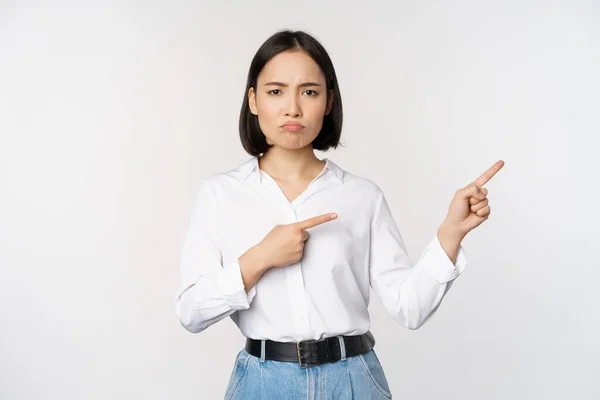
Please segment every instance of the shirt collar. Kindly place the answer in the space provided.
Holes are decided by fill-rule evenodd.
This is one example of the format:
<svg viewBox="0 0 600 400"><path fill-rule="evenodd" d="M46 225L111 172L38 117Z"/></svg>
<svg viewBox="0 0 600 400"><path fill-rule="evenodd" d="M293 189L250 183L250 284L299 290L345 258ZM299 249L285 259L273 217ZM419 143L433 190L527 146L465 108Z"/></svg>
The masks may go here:
<svg viewBox="0 0 600 400"><path fill-rule="evenodd" d="M260 180L258 157L254 156L248 160L241 165L238 170L239 172L239 176L241 181L245 181L251 176L255 176ZM325 162L326 162L323 173L326 173L328 169L328 171L332 172L335 177L343 184L344 171L336 164L328 158L324 158Z"/></svg>

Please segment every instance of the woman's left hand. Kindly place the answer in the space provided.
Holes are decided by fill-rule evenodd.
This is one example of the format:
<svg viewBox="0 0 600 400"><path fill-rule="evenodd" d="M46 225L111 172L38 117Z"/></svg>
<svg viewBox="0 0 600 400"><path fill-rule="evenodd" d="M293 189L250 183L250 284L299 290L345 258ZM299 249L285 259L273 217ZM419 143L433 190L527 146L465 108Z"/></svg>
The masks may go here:
<svg viewBox="0 0 600 400"><path fill-rule="evenodd" d="M476 180L467 186L457 191L453 199L449 208L448 214L444 222L445 226L458 234L463 236L481 224L489 218L491 209L487 198L488 190L481 187L490 180L504 165L504 161L499 160Z"/></svg>

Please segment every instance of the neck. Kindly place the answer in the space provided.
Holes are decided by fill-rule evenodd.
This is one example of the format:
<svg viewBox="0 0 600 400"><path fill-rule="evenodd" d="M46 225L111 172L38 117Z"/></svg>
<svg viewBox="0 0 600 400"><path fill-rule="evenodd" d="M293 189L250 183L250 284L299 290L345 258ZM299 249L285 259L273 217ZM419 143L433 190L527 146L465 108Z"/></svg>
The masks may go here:
<svg viewBox="0 0 600 400"><path fill-rule="evenodd" d="M271 176L275 179L292 182L296 181L311 180L319 173L323 167L324 162L317 158L313 149L309 146L296 150L292 150L284 149L274 146L267 151L263 156L258 158L259 164L259 168Z"/></svg>

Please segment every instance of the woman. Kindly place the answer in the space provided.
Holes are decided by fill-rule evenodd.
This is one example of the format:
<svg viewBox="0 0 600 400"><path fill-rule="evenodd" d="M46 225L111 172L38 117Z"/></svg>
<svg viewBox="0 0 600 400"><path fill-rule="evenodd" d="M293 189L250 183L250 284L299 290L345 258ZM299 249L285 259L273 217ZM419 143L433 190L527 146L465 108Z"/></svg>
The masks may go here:
<svg viewBox="0 0 600 400"><path fill-rule="evenodd" d="M194 334L230 315L246 338L246 346L237 354L225 399L304 399L308 398L357 399L391 398L388 382L373 348L374 340L369 330L369 296L371 286L389 313L401 324L410 329L417 329L433 315L453 281L463 270L467 262L460 243L467 233L488 218L490 210L483 185L502 165L498 163L472 184L457 192L446 219L416 265L410 262L403 240L380 188L370 180L349 173L327 158L319 160L313 150L327 150L338 146L342 125L342 102L333 64L324 48L312 37L304 32L282 31L272 36L260 47L251 63L240 119L240 136L243 147L252 157L237 168L207 177L201 182L181 257L181 281L176 297L176 311L183 326Z"/></svg>

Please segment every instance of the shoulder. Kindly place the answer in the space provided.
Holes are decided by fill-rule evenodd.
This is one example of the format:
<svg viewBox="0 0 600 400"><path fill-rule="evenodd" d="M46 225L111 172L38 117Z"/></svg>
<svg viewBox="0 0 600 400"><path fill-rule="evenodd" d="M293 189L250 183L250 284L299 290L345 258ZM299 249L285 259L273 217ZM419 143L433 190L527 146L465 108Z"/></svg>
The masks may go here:
<svg viewBox="0 0 600 400"><path fill-rule="evenodd" d="M368 215L371 223L377 219L383 205L387 204L385 198L382 188L372 179L346 171L344 171L344 201L349 202L355 205L357 210L361 210L361 214Z"/></svg>
<svg viewBox="0 0 600 400"><path fill-rule="evenodd" d="M253 157L232 168L221 172L214 173L202 178L199 184L199 189L202 191L214 191L223 188L235 186L246 179L251 172L258 166L257 159Z"/></svg>
<svg viewBox="0 0 600 400"><path fill-rule="evenodd" d="M343 170L343 177L344 187L351 191L356 191L361 193L365 197L372 197L377 199L382 196L383 196L383 192L380 186L372 179L350 172L346 170Z"/></svg>

